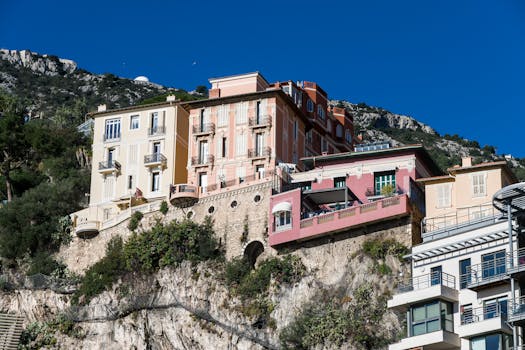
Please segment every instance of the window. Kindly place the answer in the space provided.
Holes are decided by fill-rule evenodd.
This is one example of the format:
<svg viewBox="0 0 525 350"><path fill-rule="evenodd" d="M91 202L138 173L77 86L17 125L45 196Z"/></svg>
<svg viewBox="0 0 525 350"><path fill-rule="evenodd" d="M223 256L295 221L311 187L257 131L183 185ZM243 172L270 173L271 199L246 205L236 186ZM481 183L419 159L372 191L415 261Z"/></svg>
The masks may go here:
<svg viewBox="0 0 525 350"><path fill-rule="evenodd" d="M351 131L348 129L346 129L345 134L345 139L347 143L351 144L352 142L352 138Z"/></svg>
<svg viewBox="0 0 525 350"><path fill-rule="evenodd" d="M105 121L105 129L104 140L113 140L120 139L121 133L120 123L120 119L109 119Z"/></svg>
<svg viewBox="0 0 525 350"><path fill-rule="evenodd" d="M258 164L260 165L256 165L255 169L256 177L257 179L261 179L264 178L265 174L265 169L263 164Z"/></svg>
<svg viewBox="0 0 525 350"><path fill-rule="evenodd" d="M207 178L207 173L205 172L201 172L198 176L198 184L201 189L201 190L204 194L207 190L208 183Z"/></svg>
<svg viewBox="0 0 525 350"><path fill-rule="evenodd" d="M389 194L395 192L396 188L395 171L391 171L387 172L378 173L374 174L374 181L375 195L378 195L387 194L383 192L391 192Z"/></svg>
<svg viewBox="0 0 525 350"><path fill-rule="evenodd" d="M262 156L264 156L264 134L262 133L257 133L255 136L255 155L259 157Z"/></svg>
<svg viewBox="0 0 525 350"><path fill-rule="evenodd" d="M138 129L139 127L139 115L132 115L130 118L130 129Z"/></svg>
<svg viewBox="0 0 525 350"><path fill-rule="evenodd" d="M334 178L334 187L337 188L344 188L346 185L346 177L336 177L338 178Z"/></svg>
<svg viewBox="0 0 525 350"><path fill-rule="evenodd" d="M324 109L322 105L318 105L317 108L317 113L320 119L321 118L323 121L325 118L325 113Z"/></svg>
<svg viewBox="0 0 525 350"><path fill-rule="evenodd" d="M109 175L105 177L104 186L104 199L106 200L110 200L114 198L114 197L115 177L113 175Z"/></svg>
<svg viewBox="0 0 525 350"><path fill-rule="evenodd" d="M332 124L331 120L328 120L327 123L327 129L330 134L332 133Z"/></svg>
<svg viewBox="0 0 525 350"><path fill-rule="evenodd" d="M505 250L500 251L488 254L482 255L482 279L490 279L494 277L505 273L506 269L505 255Z"/></svg>
<svg viewBox="0 0 525 350"><path fill-rule="evenodd" d="M218 127L223 127L228 125L229 119L229 109L228 111L229 105L220 105L222 106L218 106L217 110L218 118Z"/></svg>
<svg viewBox="0 0 525 350"><path fill-rule="evenodd" d="M138 145L134 144L135 145L129 145L128 150L129 163L132 164L137 164L138 158Z"/></svg>
<svg viewBox="0 0 525 350"><path fill-rule="evenodd" d="M438 285L442 283L442 266L431 267L431 285Z"/></svg>
<svg viewBox="0 0 525 350"><path fill-rule="evenodd" d="M462 260L459 262L460 278L460 289L463 289L467 287L467 286L471 281L471 273L470 269L471 263L470 257L469 259Z"/></svg>
<svg viewBox="0 0 525 350"><path fill-rule="evenodd" d="M247 151L246 144L246 134L238 134L236 135L235 144L235 155L237 156L241 155L245 155Z"/></svg>
<svg viewBox="0 0 525 350"><path fill-rule="evenodd" d="M159 124L159 117L158 112L153 112L151 115L150 127L151 127L152 134L157 132Z"/></svg>
<svg viewBox="0 0 525 350"><path fill-rule="evenodd" d="M160 187L160 172L153 172L152 174L151 191L154 192L159 191Z"/></svg>
<svg viewBox="0 0 525 350"><path fill-rule="evenodd" d="M461 323L464 324L468 324L474 322L475 320L473 316L472 304L461 305Z"/></svg>
<svg viewBox="0 0 525 350"><path fill-rule="evenodd" d="M470 342L470 350L510 350L511 336L506 334L489 334L483 336L472 338Z"/></svg>
<svg viewBox="0 0 525 350"><path fill-rule="evenodd" d="M107 151L107 165L108 167L112 167L115 160L115 148L109 148Z"/></svg>
<svg viewBox="0 0 525 350"><path fill-rule="evenodd" d="M451 206L451 185L449 184L439 184L441 185L437 185L437 208L446 208Z"/></svg>
<svg viewBox="0 0 525 350"><path fill-rule="evenodd" d="M307 111L309 112L313 112L314 108L314 104L312 100L308 99L307 102L306 107L307 105Z"/></svg>
<svg viewBox="0 0 525 350"><path fill-rule="evenodd" d="M502 316L506 316L508 307L507 296L503 297L492 299L484 301L483 312L483 319L489 319Z"/></svg>
<svg viewBox="0 0 525 350"><path fill-rule="evenodd" d="M298 124L297 120L294 120L293 125L293 138L295 142L298 138Z"/></svg>
<svg viewBox="0 0 525 350"><path fill-rule="evenodd" d="M306 144L311 144L312 142L312 137L313 133L312 130L308 130L305 135L306 140Z"/></svg>
<svg viewBox="0 0 525 350"><path fill-rule="evenodd" d="M291 227L291 212L289 211L282 211L275 214L275 223L276 231L280 231L284 230L292 228Z"/></svg>
<svg viewBox="0 0 525 350"><path fill-rule="evenodd" d="M246 171L244 167L238 167L236 170L236 174L239 181L239 184L243 183L245 180Z"/></svg>
<svg viewBox="0 0 525 350"><path fill-rule="evenodd" d="M221 155L224 159L227 155L227 139L226 137L222 137L221 144Z"/></svg>
<svg viewBox="0 0 525 350"><path fill-rule="evenodd" d="M321 141L321 152L328 152L328 141L327 143L326 139L322 138Z"/></svg>
<svg viewBox="0 0 525 350"><path fill-rule="evenodd" d="M236 104L236 124L245 124L247 121L248 103L246 102L241 102Z"/></svg>
<svg viewBox="0 0 525 350"><path fill-rule="evenodd" d="M128 177L128 184L127 189L129 190L133 189L133 177L134 176L130 175Z"/></svg>
<svg viewBox="0 0 525 350"><path fill-rule="evenodd" d="M208 156L209 152L208 143L207 141L200 141L199 144L199 153L198 164L206 164L208 160Z"/></svg>
<svg viewBox="0 0 525 350"><path fill-rule="evenodd" d="M411 318L410 331L410 335L413 336L419 335L441 330L453 331L453 323L452 304L444 301L433 301L420 305L412 306L410 312Z"/></svg>
<svg viewBox="0 0 525 350"><path fill-rule="evenodd" d="M486 196L486 188L485 173L480 173L478 174L474 174L471 176L472 182L472 196L475 197Z"/></svg>

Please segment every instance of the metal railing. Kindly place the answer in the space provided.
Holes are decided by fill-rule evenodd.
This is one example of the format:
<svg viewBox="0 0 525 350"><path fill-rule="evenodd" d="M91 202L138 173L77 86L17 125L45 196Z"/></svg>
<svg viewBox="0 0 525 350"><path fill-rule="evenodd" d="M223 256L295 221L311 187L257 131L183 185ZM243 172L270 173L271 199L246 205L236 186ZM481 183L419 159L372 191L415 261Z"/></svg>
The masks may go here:
<svg viewBox="0 0 525 350"><path fill-rule="evenodd" d="M149 128L148 131L148 135L150 136L157 135L161 135L165 134L165 126L155 126L157 127Z"/></svg>
<svg viewBox="0 0 525 350"><path fill-rule="evenodd" d="M263 147L261 148L249 149L248 152L248 158L264 157L268 157L271 156L271 148L269 147Z"/></svg>
<svg viewBox="0 0 525 350"><path fill-rule="evenodd" d="M207 155L205 156L196 156L191 158L191 165L193 166L200 165L204 165L213 164L214 162L214 156L212 155Z"/></svg>
<svg viewBox="0 0 525 350"><path fill-rule="evenodd" d="M177 184L179 185L174 185L170 186L170 194L181 193L197 193L198 195L198 187L193 185L185 184Z"/></svg>
<svg viewBox="0 0 525 350"><path fill-rule="evenodd" d="M435 217L425 218L422 220L421 227L423 233L450 228L454 228L463 225L469 225L485 221L491 220L502 215L493 207L492 203L479 205L465 208L459 208L453 213Z"/></svg>
<svg viewBox="0 0 525 350"><path fill-rule="evenodd" d="M271 126L272 122L272 117L269 115L262 115L260 116L249 118L249 127L256 127Z"/></svg>
<svg viewBox="0 0 525 350"><path fill-rule="evenodd" d="M103 141L106 142L115 142L120 141L121 137L120 131L119 133L115 133L110 135L104 133L103 136Z"/></svg>
<svg viewBox="0 0 525 350"><path fill-rule="evenodd" d="M144 162L145 164L154 163L161 163L165 164L167 161L167 159L163 154L159 153L152 153L154 154L145 155L144 158Z"/></svg>
<svg viewBox="0 0 525 350"><path fill-rule="evenodd" d="M521 296L523 297L518 298L515 303L511 304L509 308L509 318L513 321L517 319L525 319L525 296Z"/></svg>
<svg viewBox="0 0 525 350"><path fill-rule="evenodd" d="M437 285L442 285L454 289L456 288L456 284L455 277L451 275L444 272L440 272L436 271L436 272L431 273L411 278L409 281L399 282L397 289L399 293L403 293L427 288Z"/></svg>
<svg viewBox="0 0 525 350"><path fill-rule="evenodd" d="M193 125L192 130L193 134L203 134L214 133L215 131L215 124L213 123L206 123L202 124L199 124Z"/></svg>
<svg viewBox="0 0 525 350"><path fill-rule="evenodd" d="M460 275L460 281L461 287L466 287L468 288L472 286L481 285L504 279L507 277L507 272L508 254L506 256L488 261L479 264L473 265L467 268L467 273Z"/></svg>
<svg viewBox="0 0 525 350"><path fill-rule="evenodd" d="M120 163L115 160L111 160L109 161L105 161L99 162L99 170L108 170L113 169L120 170L121 168L121 167Z"/></svg>
<svg viewBox="0 0 525 350"><path fill-rule="evenodd" d="M464 325L479 322L490 319L494 318L501 317L506 320L507 318L507 314L508 308L504 305L499 304L501 303L492 303L492 304L477 308L461 311L461 325Z"/></svg>

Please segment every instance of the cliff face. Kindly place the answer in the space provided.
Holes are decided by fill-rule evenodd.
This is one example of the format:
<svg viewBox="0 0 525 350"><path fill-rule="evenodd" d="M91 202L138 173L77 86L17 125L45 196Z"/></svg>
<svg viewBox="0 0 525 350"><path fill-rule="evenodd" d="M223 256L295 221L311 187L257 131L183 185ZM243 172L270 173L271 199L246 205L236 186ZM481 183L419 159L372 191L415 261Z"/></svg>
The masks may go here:
<svg viewBox="0 0 525 350"><path fill-rule="evenodd" d="M73 349L264 349L281 349L279 335L302 311L307 304L326 302L326 295L335 295L352 301L355 289L367 282L375 287L369 297L370 303L390 294L398 276L409 271L408 266L400 263L396 256L387 256L384 262L392 270L385 274L378 274L375 269L377 262L363 254L362 247L364 241L371 238L392 239L408 244L411 240L409 219L393 222L387 225L358 229L343 235L343 239L336 241L327 240L292 249L291 254L298 256L306 267L307 274L297 283L289 285L273 280L268 297L273 306L270 316L274 324L261 324L257 316L246 312L246 304L228 288L220 277L220 263L202 263L196 266L186 263L175 269L165 269L152 276L130 276L121 280L108 291L95 298L86 306L70 307L71 294L60 294L47 290L42 291L18 290L2 294L0 301L0 310L20 313L25 317L26 325L36 321L52 320L61 315L75 321L75 331L65 335L57 331L53 335L57 342L54 348ZM394 339L403 329L396 315L387 310L381 317L382 328L376 331L387 339ZM339 347L329 343L318 347L328 349L342 348L351 349L363 349L350 338Z"/></svg>

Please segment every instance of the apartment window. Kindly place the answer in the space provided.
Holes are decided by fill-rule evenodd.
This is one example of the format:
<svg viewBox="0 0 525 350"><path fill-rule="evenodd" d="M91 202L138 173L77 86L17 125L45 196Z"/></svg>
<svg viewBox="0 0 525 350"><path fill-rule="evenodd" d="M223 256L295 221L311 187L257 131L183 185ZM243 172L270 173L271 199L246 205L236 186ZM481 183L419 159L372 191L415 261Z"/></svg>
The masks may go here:
<svg viewBox="0 0 525 350"><path fill-rule="evenodd" d="M312 100L308 99L307 102L306 107L307 105L307 111L309 112L313 112L314 108L314 104Z"/></svg>
<svg viewBox="0 0 525 350"><path fill-rule="evenodd" d="M130 175L128 177L128 184L127 189L129 190L133 189L133 177L134 176Z"/></svg>
<svg viewBox="0 0 525 350"><path fill-rule="evenodd" d="M489 319L502 316L502 315L506 316L508 307L508 301L506 295L505 297L501 297L484 301L483 309L484 319Z"/></svg>
<svg viewBox="0 0 525 350"><path fill-rule="evenodd" d="M120 118L116 119L109 119L105 121L105 130L104 139L107 140L111 140L120 139L121 133L121 124Z"/></svg>
<svg viewBox="0 0 525 350"><path fill-rule="evenodd" d="M322 105L318 105L317 108L317 113L320 119L321 118L323 121L325 118L325 112Z"/></svg>
<svg viewBox="0 0 525 350"><path fill-rule="evenodd" d="M245 182L246 171L244 167L238 167L236 170L236 174L240 184L244 182Z"/></svg>
<svg viewBox="0 0 525 350"><path fill-rule="evenodd" d="M327 129L330 134L332 133L332 123L329 119L327 122Z"/></svg>
<svg viewBox="0 0 525 350"><path fill-rule="evenodd" d="M395 171L390 171L388 172L375 173L374 176L374 183L375 195L379 195L386 191L385 187L388 186L388 192L394 192L396 188Z"/></svg>
<svg viewBox="0 0 525 350"><path fill-rule="evenodd" d="M247 121L248 103L246 102L241 102L236 104L236 124L245 124Z"/></svg>
<svg viewBox="0 0 525 350"><path fill-rule="evenodd" d="M202 192L206 192L207 190L208 182L207 177L207 173L205 172L201 172L198 176L198 184L201 189Z"/></svg>
<svg viewBox="0 0 525 350"><path fill-rule="evenodd" d="M472 304L465 304L467 305L463 305L460 307L461 313L461 324L467 324L471 323L475 321L473 317L473 315Z"/></svg>
<svg viewBox="0 0 525 350"><path fill-rule="evenodd" d="M107 151L107 165L108 167L112 167L115 159L115 148L109 148Z"/></svg>
<svg viewBox="0 0 525 350"><path fill-rule="evenodd" d="M221 142L221 155L224 159L227 155L227 139L226 137L222 137Z"/></svg>
<svg viewBox="0 0 525 350"><path fill-rule="evenodd" d="M411 317L410 332L411 336L415 336L441 330L453 331L453 322L452 303L441 301L433 301L427 303L414 306L410 308Z"/></svg>
<svg viewBox="0 0 525 350"><path fill-rule="evenodd" d="M298 138L298 124L297 120L294 120L293 125L293 138L295 142Z"/></svg>
<svg viewBox="0 0 525 350"><path fill-rule="evenodd" d="M237 156L246 154L247 150L246 145L246 134L238 134L236 135L235 144L235 155Z"/></svg>
<svg viewBox="0 0 525 350"><path fill-rule="evenodd" d="M328 143L326 139L322 138L321 141L321 152L328 152Z"/></svg>
<svg viewBox="0 0 525 350"><path fill-rule="evenodd" d="M334 178L334 187L337 188L342 188L346 187L346 177L336 177L338 178Z"/></svg>
<svg viewBox="0 0 525 350"><path fill-rule="evenodd" d="M352 138L351 131L347 129L346 128L345 135L345 139L347 143L351 144L352 142Z"/></svg>
<svg viewBox="0 0 525 350"><path fill-rule="evenodd" d="M159 116L158 112L154 112L151 114L151 118L150 125L152 133L156 133L158 129L159 123Z"/></svg>
<svg viewBox="0 0 525 350"><path fill-rule="evenodd" d="M305 134L306 144L311 144L312 142L312 137L313 133L312 130L308 130Z"/></svg>
<svg viewBox="0 0 525 350"><path fill-rule="evenodd" d="M111 175L107 175L105 179L104 184L104 199L106 200L110 200L114 198L115 176Z"/></svg>
<svg viewBox="0 0 525 350"><path fill-rule="evenodd" d="M494 277L505 273L506 269L505 254L506 256L505 250L500 251L488 254L482 255L482 279L489 279Z"/></svg>
<svg viewBox="0 0 525 350"><path fill-rule="evenodd" d="M479 337L475 337L470 340L470 350L509 350L511 347L511 336L506 334L489 334Z"/></svg>
<svg viewBox="0 0 525 350"><path fill-rule="evenodd" d="M159 191L160 187L160 172L153 172L152 175L151 190L152 192L156 192Z"/></svg>
<svg viewBox="0 0 525 350"><path fill-rule="evenodd" d="M139 127L139 115L132 115L130 118L130 129L138 129Z"/></svg>
<svg viewBox="0 0 525 350"><path fill-rule="evenodd" d="M289 211L282 211L275 214L275 221L276 231L279 231L291 228L291 212Z"/></svg>
<svg viewBox="0 0 525 350"><path fill-rule="evenodd" d="M218 121L218 127L223 127L228 125L229 120L228 105L222 105L217 107Z"/></svg>
<svg viewBox="0 0 525 350"><path fill-rule="evenodd" d="M451 185L449 184L441 184L436 186L437 194L437 208L446 208L451 206Z"/></svg>
<svg viewBox="0 0 525 350"><path fill-rule="evenodd" d="M460 289L463 289L467 287L467 286L471 281L471 273L470 269L471 263L470 257L469 259L462 260L459 262L460 278Z"/></svg>
<svg viewBox="0 0 525 350"><path fill-rule="evenodd" d="M255 136L255 142L256 156L263 156L264 148L264 133L257 133Z"/></svg>
<svg viewBox="0 0 525 350"><path fill-rule="evenodd" d="M265 168L263 164L258 164L260 165L256 165L255 169L256 177L257 179L261 179L264 178L265 172Z"/></svg>
<svg viewBox="0 0 525 350"><path fill-rule="evenodd" d="M431 285L438 285L442 283L442 266L431 267Z"/></svg>
<svg viewBox="0 0 525 350"><path fill-rule="evenodd" d="M206 141L200 141L199 144L199 154L198 163L200 164L204 164L207 162L209 151L208 142Z"/></svg>
<svg viewBox="0 0 525 350"><path fill-rule="evenodd" d="M485 173L480 173L478 174L474 174L471 176L472 182L472 193L473 197L486 196L486 188Z"/></svg>

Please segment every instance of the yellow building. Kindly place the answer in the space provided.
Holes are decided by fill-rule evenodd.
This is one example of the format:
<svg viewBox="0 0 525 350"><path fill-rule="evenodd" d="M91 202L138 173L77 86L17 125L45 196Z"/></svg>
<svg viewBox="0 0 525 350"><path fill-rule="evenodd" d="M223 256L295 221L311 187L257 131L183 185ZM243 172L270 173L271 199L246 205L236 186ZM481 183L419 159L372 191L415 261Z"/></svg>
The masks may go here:
<svg viewBox="0 0 525 350"><path fill-rule="evenodd" d="M188 113L175 100L174 96L168 96L166 102L109 110L103 105L99 106L98 111L89 115L94 121L91 184L88 208L73 214L76 234L82 237L91 236L102 230L113 226L128 218L133 211L139 210L145 213L149 211L158 210L163 199L168 202L171 184L185 182L187 177L188 143Z"/></svg>

